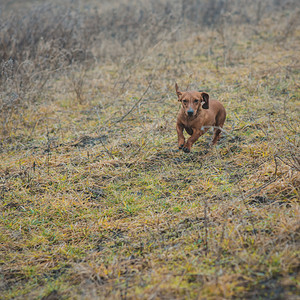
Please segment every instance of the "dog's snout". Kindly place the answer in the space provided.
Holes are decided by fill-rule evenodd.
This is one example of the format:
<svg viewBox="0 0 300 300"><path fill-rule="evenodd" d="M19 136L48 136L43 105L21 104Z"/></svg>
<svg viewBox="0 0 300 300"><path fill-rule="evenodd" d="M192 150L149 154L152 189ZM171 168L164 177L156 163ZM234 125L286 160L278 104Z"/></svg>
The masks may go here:
<svg viewBox="0 0 300 300"><path fill-rule="evenodd" d="M195 111L191 108L190 107L187 111L187 112L189 116L193 116L194 112Z"/></svg>

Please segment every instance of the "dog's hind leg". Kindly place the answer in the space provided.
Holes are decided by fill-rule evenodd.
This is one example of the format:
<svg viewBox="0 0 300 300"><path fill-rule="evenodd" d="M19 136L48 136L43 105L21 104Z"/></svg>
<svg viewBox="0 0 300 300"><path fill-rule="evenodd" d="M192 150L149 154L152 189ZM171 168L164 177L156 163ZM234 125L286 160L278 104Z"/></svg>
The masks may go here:
<svg viewBox="0 0 300 300"><path fill-rule="evenodd" d="M218 128L214 128L214 136L212 141L212 145L215 145L218 141L220 139L220 135L222 130L220 129L223 127L226 117L226 113L225 111L221 111L217 114L216 119L216 125L214 125Z"/></svg>
<svg viewBox="0 0 300 300"><path fill-rule="evenodd" d="M220 139L221 129L217 128L215 128L214 131L214 136L212 141L212 145L215 145L218 141Z"/></svg>

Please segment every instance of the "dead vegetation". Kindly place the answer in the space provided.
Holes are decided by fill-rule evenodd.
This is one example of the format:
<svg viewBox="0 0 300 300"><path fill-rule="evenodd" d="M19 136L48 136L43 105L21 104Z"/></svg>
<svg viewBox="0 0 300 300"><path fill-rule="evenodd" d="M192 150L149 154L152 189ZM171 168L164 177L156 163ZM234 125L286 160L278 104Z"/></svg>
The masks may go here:
<svg viewBox="0 0 300 300"><path fill-rule="evenodd" d="M61 5L55 3L38 5L38 1L3 7L0 24L1 57L0 96L1 139L0 144L0 202L1 210L0 289L4 299L275 299L296 299L299 295L299 48L299 31L296 1L226 1L110 1L99 4L92 1L79 1ZM203 90L223 102L228 112L222 139L216 147L208 147L211 137L208 133L197 142L190 154L177 153L175 123L178 108L174 87L175 80L184 88Z"/></svg>

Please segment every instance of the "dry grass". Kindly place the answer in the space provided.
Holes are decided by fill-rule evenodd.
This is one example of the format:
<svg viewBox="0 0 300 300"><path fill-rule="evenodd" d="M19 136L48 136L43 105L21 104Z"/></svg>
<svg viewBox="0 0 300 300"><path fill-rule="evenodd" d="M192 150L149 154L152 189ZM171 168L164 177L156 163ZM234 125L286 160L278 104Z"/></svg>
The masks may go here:
<svg viewBox="0 0 300 300"><path fill-rule="evenodd" d="M41 89L41 80L31 79L33 90L27 90L26 97L8 98L16 92L23 73L13 73L13 77L0 77L2 86L10 80L11 86L1 90L2 134L0 142L0 185L1 227L0 288L3 299L282 299L296 299L299 295L299 182L299 29L295 12L283 1L277 7L272 1L264 2L254 1L250 9L244 11L235 1L228 1L229 9L220 12L220 20L204 26L195 13L189 22L184 15L215 3L217 13L220 2L188 2L174 1L183 11L176 10L165 0L152 5L139 0L134 7L125 1L112 12L126 16L109 29L94 31L95 40L86 45L86 53L92 53L90 58L66 64L58 71L50 72L54 57L43 69L49 76ZM189 154L176 151L175 121L178 109L174 88L175 80L184 88L202 89L223 102L228 112L223 137L217 147L209 148L210 134L203 136ZM92 15L105 25L112 15L108 3ZM137 7L142 8L146 28L136 28L141 21L132 17ZM161 14L166 14L165 25L160 23ZM124 41L118 37L125 32L129 33ZM79 43L84 40L77 30ZM170 14L159 7L170 8ZM36 63L36 57L25 58ZM103 46L97 47L101 36ZM5 57L1 64L9 63Z"/></svg>

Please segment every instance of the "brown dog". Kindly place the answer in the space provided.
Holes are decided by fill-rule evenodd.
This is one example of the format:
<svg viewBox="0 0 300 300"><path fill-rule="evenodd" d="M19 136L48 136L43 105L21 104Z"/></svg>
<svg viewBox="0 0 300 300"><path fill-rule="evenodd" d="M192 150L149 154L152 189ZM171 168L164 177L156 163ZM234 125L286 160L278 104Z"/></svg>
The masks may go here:
<svg viewBox="0 0 300 300"><path fill-rule="evenodd" d="M220 137L221 129L225 121L226 113L224 106L218 100L210 100L208 93L193 91L180 92L176 82L175 87L178 98L182 105L182 106L178 115L176 127L178 136L178 143L179 149L183 149L186 153L190 152L192 146L198 139L202 135L210 128L214 126L214 136L212 141L212 145L216 144ZM184 128L191 137L186 142L183 133Z"/></svg>

